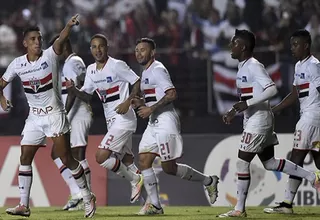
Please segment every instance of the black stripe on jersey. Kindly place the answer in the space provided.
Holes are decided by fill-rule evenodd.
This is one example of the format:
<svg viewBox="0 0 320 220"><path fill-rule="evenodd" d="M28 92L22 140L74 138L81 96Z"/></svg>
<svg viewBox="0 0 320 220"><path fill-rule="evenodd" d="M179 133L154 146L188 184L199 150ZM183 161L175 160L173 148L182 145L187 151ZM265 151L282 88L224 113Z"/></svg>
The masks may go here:
<svg viewBox="0 0 320 220"><path fill-rule="evenodd" d="M299 93L299 98L303 98L304 97L309 96L309 91L305 91L307 92L303 92Z"/></svg>
<svg viewBox="0 0 320 220"><path fill-rule="evenodd" d="M249 99L253 98L253 96L243 96L245 97L241 97L240 100L241 101L245 101Z"/></svg>
<svg viewBox="0 0 320 220"><path fill-rule="evenodd" d="M63 89L62 92L63 95L68 93L67 90L68 89Z"/></svg>
<svg viewBox="0 0 320 220"><path fill-rule="evenodd" d="M104 103L115 101L119 99L120 99L120 95L118 94L107 98L106 99L104 102L102 99L103 104Z"/></svg>
<svg viewBox="0 0 320 220"><path fill-rule="evenodd" d="M157 100L155 96L150 96L152 97L146 97L145 99L145 103L152 102L158 101Z"/></svg>
<svg viewBox="0 0 320 220"><path fill-rule="evenodd" d="M316 88L319 93L320 93L320 86Z"/></svg>
<svg viewBox="0 0 320 220"><path fill-rule="evenodd" d="M53 84L51 83L47 85L41 88L40 88L36 91L32 90L34 89L28 88L24 88L25 93L35 94L37 93L44 92L53 88Z"/></svg>

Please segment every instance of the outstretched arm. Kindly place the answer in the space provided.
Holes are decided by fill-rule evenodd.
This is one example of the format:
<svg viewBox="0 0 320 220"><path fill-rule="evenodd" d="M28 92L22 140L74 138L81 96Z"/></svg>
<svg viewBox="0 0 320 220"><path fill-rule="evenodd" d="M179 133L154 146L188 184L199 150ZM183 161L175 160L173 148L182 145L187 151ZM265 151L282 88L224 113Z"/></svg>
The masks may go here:
<svg viewBox="0 0 320 220"><path fill-rule="evenodd" d="M294 87L293 85L292 89L291 93L290 93L278 104L272 108L272 111L275 113L281 111L286 108L290 106L296 102L298 98L298 93L295 85Z"/></svg>
<svg viewBox="0 0 320 220"><path fill-rule="evenodd" d="M77 19L79 15L77 14L71 18L68 22L64 28L60 33L59 38L56 39L53 45L53 50L54 48L55 53L59 55L62 54L63 50L63 46L66 41L69 37L72 27L76 25L79 25L79 23L78 19Z"/></svg>
<svg viewBox="0 0 320 220"><path fill-rule="evenodd" d="M0 100L1 106L4 111L8 111L12 106L11 102L5 98L3 94L3 90L8 84L8 82L7 82L1 78L0 79Z"/></svg>

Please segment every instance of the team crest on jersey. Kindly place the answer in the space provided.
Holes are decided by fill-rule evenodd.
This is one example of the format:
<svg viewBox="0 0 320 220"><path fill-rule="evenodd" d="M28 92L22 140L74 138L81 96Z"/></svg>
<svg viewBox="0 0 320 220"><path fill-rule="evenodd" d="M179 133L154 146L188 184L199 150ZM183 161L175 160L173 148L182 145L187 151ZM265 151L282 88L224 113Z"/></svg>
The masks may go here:
<svg viewBox="0 0 320 220"><path fill-rule="evenodd" d="M112 78L113 77L110 76L106 77L107 81L107 83L108 83L112 82Z"/></svg>
<svg viewBox="0 0 320 220"><path fill-rule="evenodd" d="M149 84L149 79L147 78L145 78L144 81L145 84Z"/></svg>
<svg viewBox="0 0 320 220"><path fill-rule="evenodd" d="M305 73L301 73L300 75L300 79L305 79Z"/></svg>
<svg viewBox="0 0 320 220"><path fill-rule="evenodd" d="M41 64L42 69L46 69L48 66L47 62L45 62Z"/></svg>
<svg viewBox="0 0 320 220"><path fill-rule="evenodd" d="M35 78L32 78L32 80L31 78L29 82L31 87L35 92L37 92L41 84L41 81Z"/></svg>
<svg viewBox="0 0 320 220"><path fill-rule="evenodd" d="M247 82L247 77L246 76L242 76L241 82L242 81L243 82Z"/></svg>

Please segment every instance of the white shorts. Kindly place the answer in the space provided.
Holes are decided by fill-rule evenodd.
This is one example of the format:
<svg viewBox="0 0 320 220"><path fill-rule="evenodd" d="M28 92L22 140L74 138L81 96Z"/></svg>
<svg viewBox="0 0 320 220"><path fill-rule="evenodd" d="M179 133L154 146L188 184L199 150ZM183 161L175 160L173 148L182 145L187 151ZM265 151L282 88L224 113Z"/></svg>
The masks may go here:
<svg viewBox="0 0 320 220"><path fill-rule="evenodd" d="M49 115L43 116L38 116L30 113L27 119L26 119L24 128L22 132L23 137L21 141L21 145L45 145L46 137L56 137L62 134L64 134L70 131L70 126L65 113L53 113Z"/></svg>
<svg viewBox="0 0 320 220"><path fill-rule="evenodd" d="M115 128L113 130L112 127L104 137L99 146L100 149L107 149L117 154L119 154L123 156L124 154L128 154L133 155L132 150L132 137L133 131L124 130Z"/></svg>
<svg viewBox="0 0 320 220"><path fill-rule="evenodd" d="M183 153L183 141L181 136L179 133L173 134L168 133L166 130L162 129L158 129L154 126L152 126L148 124L148 125L143 135L139 145L139 154L148 153L153 153L161 157L161 161L167 161L176 159L181 157Z"/></svg>
<svg viewBox="0 0 320 220"><path fill-rule="evenodd" d="M279 144L277 136L275 132L271 131L264 134L260 134L252 133L245 131L244 131L241 138L240 142L240 146L239 150L246 152L257 153L262 153L265 148L273 145L274 146L278 144Z"/></svg>
<svg viewBox="0 0 320 220"><path fill-rule="evenodd" d="M76 147L87 146L88 137L90 128L92 123L92 119L91 115L87 115L83 117L75 117L71 120L70 125L71 123L71 129L70 140L71 146L72 148Z"/></svg>
<svg viewBox="0 0 320 220"><path fill-rule="evenodd" d="M300 119L296 125L296 127L294 135L293 148L295 149L304 150L308 150L319 151L320 145L320 128L312 125L309 124L311 123L307 123Z"/></svg>

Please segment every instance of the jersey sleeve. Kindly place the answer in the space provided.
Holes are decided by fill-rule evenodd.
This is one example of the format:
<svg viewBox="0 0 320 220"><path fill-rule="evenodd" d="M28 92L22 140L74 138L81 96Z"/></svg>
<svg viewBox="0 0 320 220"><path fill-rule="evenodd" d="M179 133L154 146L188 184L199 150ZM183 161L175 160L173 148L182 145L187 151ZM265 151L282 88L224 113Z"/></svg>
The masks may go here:
<svg viewBox="0 0 320 220"><path fill-rule="evenodd" d="M262 64L258 63L253 65L252 64L249 68L249 71L254 80L252 80L256 82L264 89L265 89L271 86L274 86L275 84L272 80Z"/></svg>
<svg viewBox="0 0 320 220"><path fill-rule="evenodd" d="M128 82L132 85L140 79L140 78L127 64L123 61L117 61L114 67L114 71L116 72L120 79L126 82Z"/></svg>
<svg viewBox="0 0 320 220"><path fill-rule="evenodd" d="M17 75L16 70L15 72L16 64L16 59L14 59L9 65L6 70L2 77L3 80L7 82L11 82Z"/></svg>
<svg viewBox="0 0 320 220"><path fill-rule="evenodd" d="M159 88L160 88L165 92L170 89L175 88L173 84L169 74L167 70L168 69L166 69L162 67L156 67L153 71L154 77L156 80L157 85L158 83Z"/></svg>
<svg viewBox="0 0 320 220"><path fill-rule="evenodd" d="M58 61L58 59L59 55L57 54L56 53L53 48L53 46L50 46L48 49L44 50L44 54L49 58L49 60L56 62Z"/></svg>
<svg viewBox="0 0 320 220"><path fill-rule="evenodd" d="M88 70L87 73L85 77L84 84L81 88L80 91L83 91L87 93L92 95L96 90L97 88L93 81L90 77L88 73Z"/></svg>
<svg viewBox="0 0 320 220"><path fill-rule="evenodd" d="M314 64L316 63L311 63L308 67L309 71L311 74L311 78L310 82L312 82L315 86L316 88L320 87L320 63Z"/></svg>

